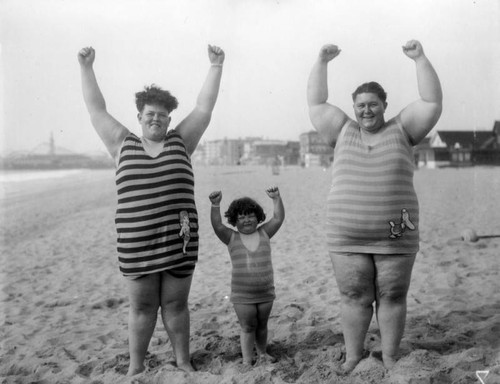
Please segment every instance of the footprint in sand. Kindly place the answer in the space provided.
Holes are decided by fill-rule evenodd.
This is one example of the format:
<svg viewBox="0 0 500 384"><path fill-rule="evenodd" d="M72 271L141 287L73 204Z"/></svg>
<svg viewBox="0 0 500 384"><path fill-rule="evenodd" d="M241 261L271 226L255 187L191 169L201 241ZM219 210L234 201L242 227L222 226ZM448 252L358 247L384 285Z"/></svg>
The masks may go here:
<svg viewBox="0 0 500 384"><path fill-rule="evenodd" d="M278 319L278 323L286 323L291 321L295 322L303 318L304 314L304 308L298 304L292 303L293 304L286 305L283 310L280 311Z"/></svg>
<svg viewBox="0 0 500 384"><path fill-rule="evenodd" d="M93 372L97 374L102 374L110 370L112 370L118 373L125 375L127 374L129 363L129 358L128 354L119 354L97 365L93 368Z"/></svg>
<svg viewBox="0 0 500 384"><path fill-rule="evenodd" d="M107 299L98 301L92 304L91 303L91 308L94 309L102 309L107 308L114 309L118 307L127 300L124 299L126 298L109 298Z"/></svg>
<svg viewBox="0 0 500 384"><path fill-rule="evenodd" d="M93 361L78 365L77 369L75 371L76 374L80 376L85 378L89 378L91 374L94 370L98 363L96 361Z"/></svg>

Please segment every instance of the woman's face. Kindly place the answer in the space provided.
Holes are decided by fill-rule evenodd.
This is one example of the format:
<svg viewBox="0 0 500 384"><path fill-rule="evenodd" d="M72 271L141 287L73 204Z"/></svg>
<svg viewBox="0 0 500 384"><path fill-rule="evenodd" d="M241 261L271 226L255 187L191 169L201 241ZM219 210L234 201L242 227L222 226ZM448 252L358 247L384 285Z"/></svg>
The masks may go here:
<svg viewBox="0 0 500 384"><path fill-rule="evenodd" d="M354 100L354 112L359 125L363 130L370 132L376 132L385 124L384 115L387 104L380 99L376 93L359 93Z"/></svg>
<svg viewBox="0 0 500 384"><path fill-rule="evenodd" d="M168 127L171 119L169 113L167 109L159 105L145 105L143 111L138 114L138 119L143 131L143 137L150 140L155 141L161 141L165 138Z"/></svg>

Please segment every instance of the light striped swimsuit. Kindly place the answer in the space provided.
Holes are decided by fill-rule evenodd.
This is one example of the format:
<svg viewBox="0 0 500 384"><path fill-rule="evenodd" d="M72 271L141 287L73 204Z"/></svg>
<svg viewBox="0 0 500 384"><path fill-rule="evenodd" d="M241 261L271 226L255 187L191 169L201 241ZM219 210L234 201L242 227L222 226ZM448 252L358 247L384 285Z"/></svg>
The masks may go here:
<svg viewBox="0 0 500 384"><path fill-rule="evenodd" d="M344 126L336 143L332 168L332 183L328 198L327 229L328 244L330 252L345 252L379 254L403 254L416 253L419 248L419 206L413 184L414 162L413 150L408 138L404 132L398 116L387 122L379 134L380 141L371 147L362 142L359 125L351 120Z"/></svg>
<svg viewBox="0 0 500 384"><path fill-rule="evenodd" d="M233 232L228 247L232 265L231 292L230 302L238 304L252 304L268 302L275 300L275 293L273 269L271 257L270 239L264 230L258 229L260 239L258 248L253 252L248 250L243 243L239 232Z"/></svg>
<svg viewBox="0 0 500 384"><path fill-rule="evenodd" d="M194 177L190 161L182 138L174 129L167 133L162 151L158 156L153 158L146 153L140 139L131 132L125 139L120 152L116 174L118 202L115 219L118 239L119 268L124 276L134 277L166 270L175 275L184 276L192 274L198 255L198 220L194 197ZM183 254L183 240L180 236L181 226L180 211L187 211L189 217L190 237L185 254Z"/></svg>

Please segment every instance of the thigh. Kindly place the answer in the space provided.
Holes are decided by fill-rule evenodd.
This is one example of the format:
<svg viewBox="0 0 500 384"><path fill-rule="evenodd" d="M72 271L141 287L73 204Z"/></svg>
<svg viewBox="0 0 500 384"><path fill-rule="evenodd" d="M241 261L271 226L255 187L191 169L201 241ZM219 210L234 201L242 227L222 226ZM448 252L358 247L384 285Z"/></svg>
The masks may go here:
<svg viewBox="0 0 500 384"><path fill-rule="evenodd" d="M382 297L384 294L397 295L406 295L409 288L413 266L416 254L408 254L406 255L375 255L374 259L376 271L376 283L378 292Z"/></svg>
<svg viewBox="0 0 500 384"><path fill-rule="evenodd" d="M127 279L127 283L129 295L130 304L132 308L158 307L160 298L160 277L158 273L149 274L136 279Z"/></svg>
<svg viewBox="0 0 500 384"><path fill-rule="evenodd" d="M161 273L161 305L164 306L171 304L176 304L182 306L187 304L191 286L193 277L193 274L185 277L177 277L170 274L165 271L161 272Z"/></svg>
<svg viewBox="0 0 500 384"><path fill-rule="evenodd" d="M239 322L242 327L246 326L250 326L255 327L257 324L258 312L258 308L256 304L239 304L235 303L234 308Z"/></svg>
<svg viewBox="0 0 500 384"><path fill-rule="evenodd" d="M375 284L375 268L372 255L368 254L344 253L332 253L330 254L337 284L341 293L348 293L351 295L358 295L370 294L374 292Z"/></svg>

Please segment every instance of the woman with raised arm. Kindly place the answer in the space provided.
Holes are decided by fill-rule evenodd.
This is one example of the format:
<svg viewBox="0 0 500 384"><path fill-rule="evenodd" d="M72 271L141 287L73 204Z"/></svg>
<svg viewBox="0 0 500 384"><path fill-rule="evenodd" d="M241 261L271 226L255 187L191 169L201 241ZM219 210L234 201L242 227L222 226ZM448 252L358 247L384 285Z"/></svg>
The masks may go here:
<svg viewBox="0 0 500 384"><path fill-rule="evenodd" d="M189 339L190 333L188 299L193 274L198 255L198 219L194 196L194 178L190 158L202 136L209 124L219 90L225 54L221 48L208 45L208 55L211 65L192 112L173 129L168 130L171 119L170 114L177 106L177 100L167 91L152 84L136 94L137 118L142 130L141 137L131 132L108 113L103 96L98 86L93 67L96 52L90 47L81 49L78 55L81 71L83 96L93 125L116 164L116 181L118 201L115 219L118 238L117 245L120 272L126 277L130 303L128 327L130 360L128 375L133 375L144 371L144 359L156 324L158 309L161 308L161 316L172 345L177 367L185 371L194 371L189 354Z"/></svg>
<svg viewBox="0 0 500 384"><path fill-rule="evenodd" d="M414 162L413 149L429 132L439 119L442 108L442 93L438 76L418 41L412 40L403 45L403 53L415 62L418 87L420 98L407 106L396 116L386 121L384 115L387 105L385 90L376 82L363 83L352 93L355 121L335 105L328 104L327 64L341 53L336 45L323 45L313 67L308 82L307 97L312 124L326 142L335 147L332 169L332 183L327 202L327 241L341 300L342 325L346 348L346 359L342 367L345 373L351 372L362 358L365 338L375 308L381 335L382 358L386 369L392 368L397 359L406 319L406 299L415 257L419 247L419 206L413 183Z"/></svg>

